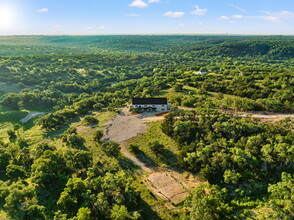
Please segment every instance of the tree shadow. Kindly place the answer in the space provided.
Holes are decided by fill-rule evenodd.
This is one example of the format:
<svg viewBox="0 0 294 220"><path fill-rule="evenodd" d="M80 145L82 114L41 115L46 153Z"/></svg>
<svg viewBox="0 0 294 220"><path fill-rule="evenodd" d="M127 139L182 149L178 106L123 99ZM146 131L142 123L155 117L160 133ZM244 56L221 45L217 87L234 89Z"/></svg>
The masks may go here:
<svg viewBox="0 0 294 220"><path fill-rule="evenodd" d="M178 158L172 151L168 149L164 149L164 151L163 149L160 155L160 160L164 163L171 166L178 164Z"/></svg>
<svg viewBox="0 0 294 220"><path fill-rule="evenodd" d="M126 157L119 157L118 160L119 164L122 169L126 169L131 171L140 170L141 170L141 167L140 167L135 164L134 163L133 161Z"/></svg>
<svg viewBox="0 0 294 220"><path fill-rule="evenodd" d="M154 160L147 155L144 151L138 150L138 152L135 156L148 167L153 167L157 165L155 161L154 163Z"/></svg>
<svg viewBox="0 0 294 220"><path fill-rule="evenodd" d="M138 204L138 206L139 206L141 210L141 213L142 219L150 220L149 219L155 220L159 220L163 219L159 217L157 213L153 210L152 209L149 204L142 199L141 198Z"/></svg>

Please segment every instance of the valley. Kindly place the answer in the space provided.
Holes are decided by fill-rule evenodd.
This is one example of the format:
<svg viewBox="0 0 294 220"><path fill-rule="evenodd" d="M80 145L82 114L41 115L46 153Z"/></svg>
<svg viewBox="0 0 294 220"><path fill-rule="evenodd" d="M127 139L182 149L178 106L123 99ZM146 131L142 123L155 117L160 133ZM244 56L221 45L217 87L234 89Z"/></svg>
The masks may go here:
<svg viewBox="0 0 294 220"><path fill-rule="evenodd" d="M251 36L153 35L108 35L102 36L28 36L0 37L0 219L206 219L293 219L294 157L293 153L294 139L293 127L294 99L294 38L290 36ZM173 111L159 116L152 112L136 113L130 111L131 98L153 98L166 97Z"/></svg>

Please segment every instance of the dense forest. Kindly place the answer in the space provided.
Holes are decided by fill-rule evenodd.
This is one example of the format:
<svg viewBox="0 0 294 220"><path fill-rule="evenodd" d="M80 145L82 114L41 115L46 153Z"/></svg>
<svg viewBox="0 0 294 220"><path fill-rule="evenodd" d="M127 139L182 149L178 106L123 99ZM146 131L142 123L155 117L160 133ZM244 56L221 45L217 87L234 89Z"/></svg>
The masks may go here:
<svg viewBox="0 0 294 220"><path fill-rule="evenodd" d="M293 219L294 215L294 147L293 120L287 119L274 123L265 123L256 119L239 117L226 112L250 112L257 111L289 114L294 112L294 37L276 36L175 36L30 36L0 37L0 219L190 219ZM196 188L187 199L170 210L151 194L142 182L142 176L131 162L120 153L120 145L114 142L102 142L104 123L113 118L120 107L130 104L132 97L159 97L166 96L175 111L167 115L160 125L160 132L172 139L177 147L177 152L172 152L178 161L168 166L198 175L205 183ZM18 122L28 113L36 111L46 113L26 123ZM79 125L95 125L90 133L81 133ZM184 111L176 110L181 106L191 109ZM158 157L163 153L158 149Z"/></svg>

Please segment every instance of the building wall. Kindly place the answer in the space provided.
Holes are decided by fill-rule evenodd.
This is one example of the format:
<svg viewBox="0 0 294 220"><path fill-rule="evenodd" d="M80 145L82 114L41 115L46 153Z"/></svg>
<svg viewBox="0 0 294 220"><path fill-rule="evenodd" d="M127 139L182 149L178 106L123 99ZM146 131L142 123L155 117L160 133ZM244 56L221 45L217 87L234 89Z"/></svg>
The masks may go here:
<svg viewBox="0 0 294 220"><path fill-rule="evenodd" d="M160 112L161 111L168 111L168 105L131 105L136 108L141 108L139 107L143 108L141 109L150 107L152 108L156 108L156 111Z"/></svg>

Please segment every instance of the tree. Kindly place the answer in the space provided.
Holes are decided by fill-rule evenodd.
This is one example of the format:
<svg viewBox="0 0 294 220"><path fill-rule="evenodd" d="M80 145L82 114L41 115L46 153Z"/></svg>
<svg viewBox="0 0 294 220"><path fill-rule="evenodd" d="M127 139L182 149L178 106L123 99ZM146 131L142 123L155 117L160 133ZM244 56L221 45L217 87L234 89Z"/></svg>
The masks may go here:
<svg viewBox="0 0 294 220"><path fill-rule="evenodd" d="M1 142L0 144L0 173L2 172L6 172L6 168L9 163L9 161L11 157L10 155L5 148L1 146Z"/></svg>
<svg viewBox="0 0 294 220"><path fill-rule="evenodd" d="M84 117L84 121L86 125L98 125L99 121L98 119L93 116L89 115L88 115Z"/></svg>
<svg viewBox="0 0 294 220"><path fill-rule="evenodd" d="M101 140L103 136L104 135L102 130L98 130L94 132L94 135L93 140L99 143L101 143Z"/></svg>
<svg viewBox="0 0 294 220"><path fill-rule="evenodd" d="M81 137L79 135L73 134L67 134L62 137L63 141L67 143L66 144L70 147L71 147L75 148L80 149L84 147L84 144L85 140Z"/></svg>
<svg viewBox="0 0 294 220"><path fill-rule="evenodd" d="M18 181L13 183L9 186L8 191L9 193L5 199L5 204L4 206L7 211L7 212L11 217L13 219L18 219L21 217L20 216L24 215L26 208L33 204L32 200L34 196L35 198L35 191L34 187L27 184L26 182L22 181Z"/></svg>
<svg viewBox="0 0 294 220"><path fill-rule="evenodd" d="M76 213L79 207L83 204L85 200L84 195L85 195L87 190L84 181L80 178L70 178L68 181L64 190L61 194L59 200L58 198L57 204L60 208L63 211L69 216L74 216Z"/></svg>
<svg viewBox="0 0 294 220"><path fill-rule="evenodd" d="M87 207L81 207L78 211L77 215L74 219L73 217L73 220L89 220L93 219L91 217L91 210Z"/></svg>
<svg viewBox="0 0 294 220"><path fill-rule="evenodd" d="M56 147L54 146L52 146L47 143L42 143L38 145L35 150L35 157L38 158L44 154L44 152L48 150L49 151L55 151L56 149Z"/></svg>
<svg viewBox="0 0 294 220"><path fill-rule="evenodd" d="M36 205L32 205L28 207L25 211L24 218L25 220L36 219L41 220L45 220L47 219L45 213L45 208L44 206Z"/></svg>
<svg viewBox="0 0 294 220"><path fill-rule="evenodd" d="M6 167L6 174L9 178L14 179L23 178L25 175L25 171L23 167L21 166L16 165L12 164L11 164Z"/></svg>
<svg viewBox="0 0 294 220"><path fill-rule="evenodd" d="M8 130L7 133L9 137L9 139L15 139L17 137L15 131L11 130Z"/></svg>
<svg viewBox="0 0 294 220"><path fill-rule="evenodd" d="M120 147L118 143L111 141L109 142L105 142L102 144L102 148L105 153L110 156L110 155L113 156L118 156L120 152Z"/></svg>
<svg viewBox="0 0 294 220"><path fill-rule="evenodd" d="M192 206L190 214L190 219L193 220L206 220L223 219L227 219L227 215L229 211L229 207L225 204L224 197L225 192L220 191L216 186L212 186L208 184L203 184L199 186L198 186L193 193L191 205Z"/></svg>
<svg viewBox="0 0 294 220"><path fill-rule="evenodd" d="M237 184L241 176L241 174L239 173L237 173L233 170L225 170L223 177L224 175L224 182L227 183Z"/></svg>
<svg viewBox="0 0 294 220"><path fill-rule="evenodd" d="M127 209L128 208L123 205L118 205L116 204L112 207L111 212L111 219L116 220L125 220L132 219L130 214Z"/></svg>
<svg viewBox="0 0 294 220"><path fill-rule="evenodd" d="M68 174L68 169L67 167L64 159L58 151L50 151L46 150L42 156L35 160L32 166L31 176L33 182L38 184L44 187L49 187L55 185L59 183L65 179L67 174Z"/></svg>

